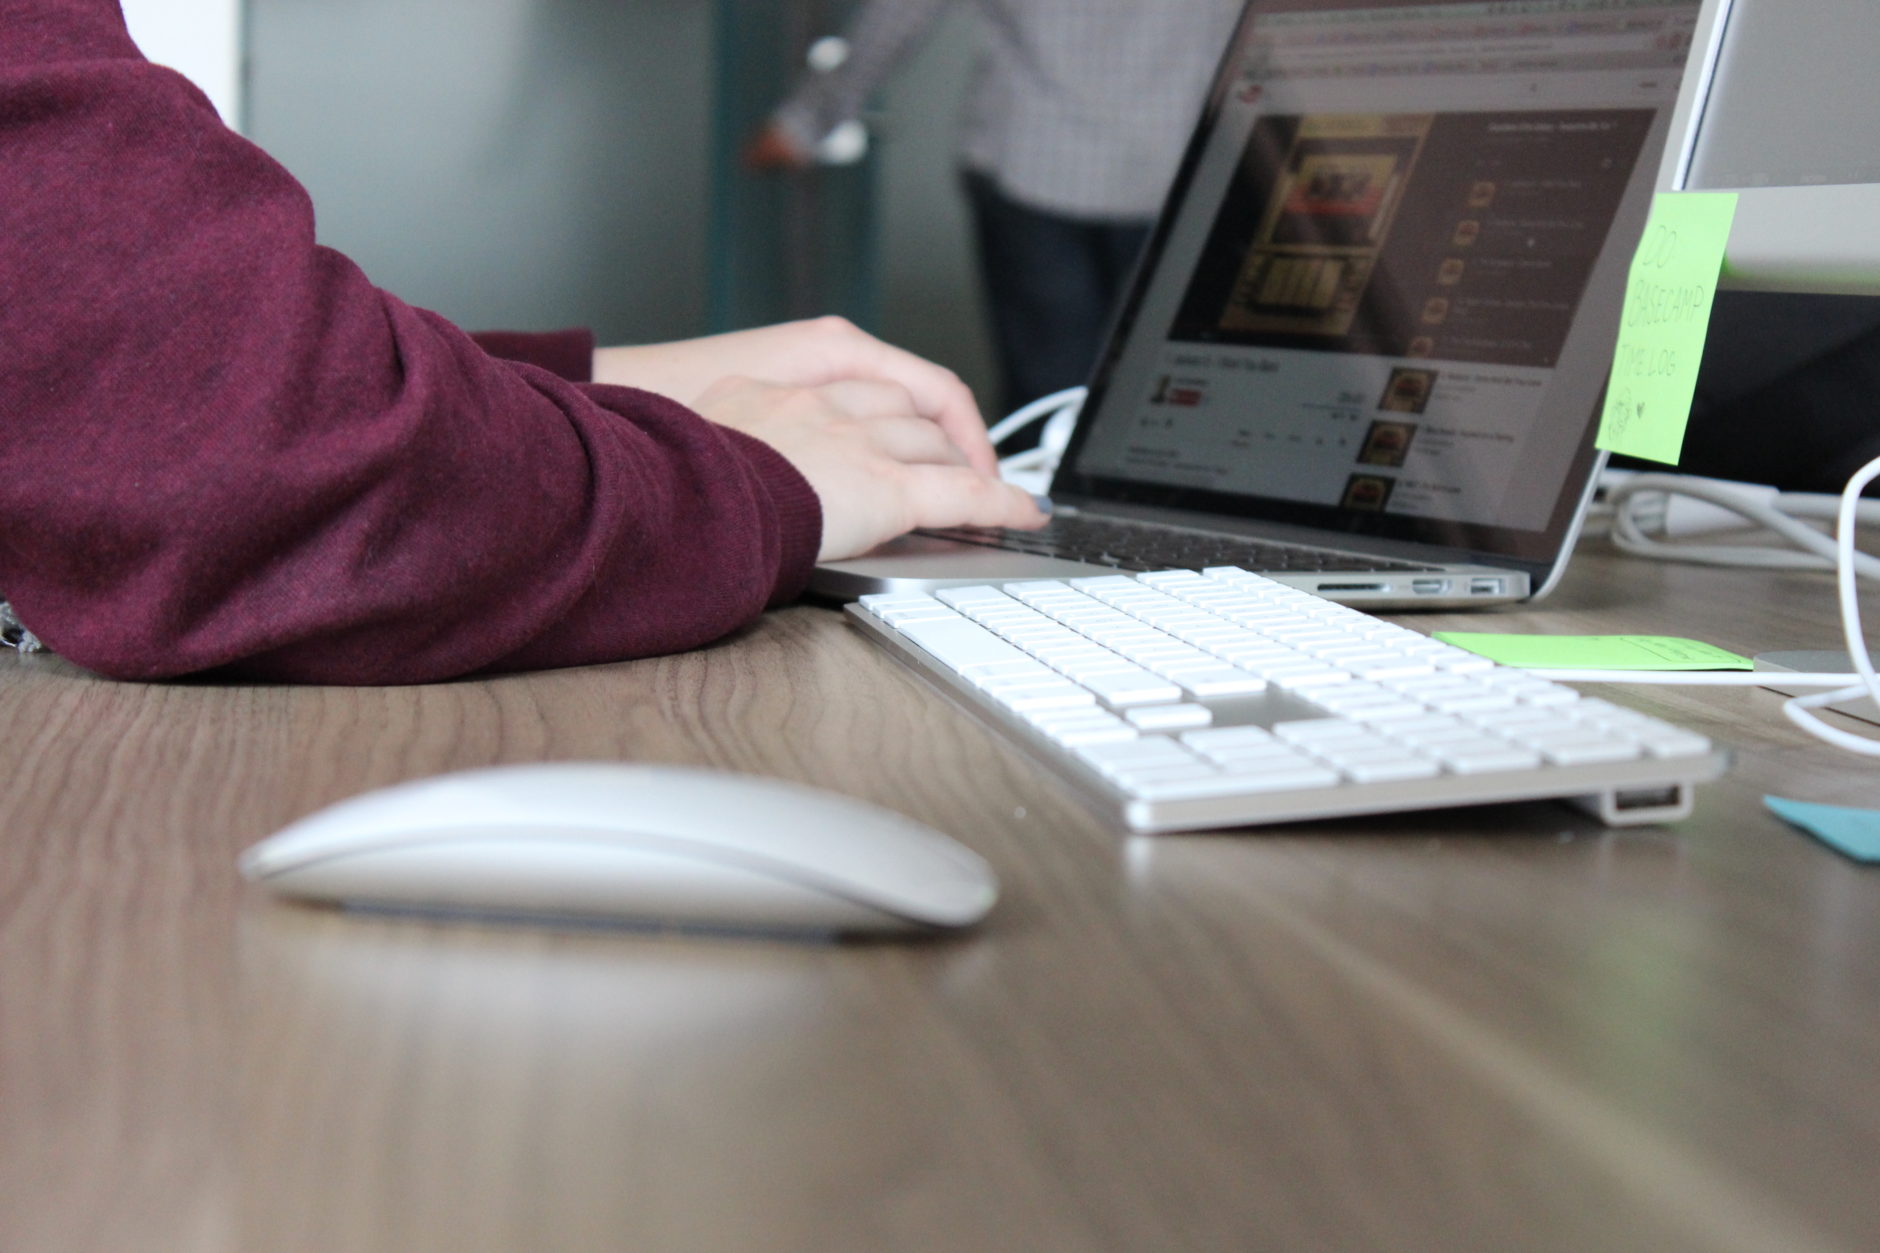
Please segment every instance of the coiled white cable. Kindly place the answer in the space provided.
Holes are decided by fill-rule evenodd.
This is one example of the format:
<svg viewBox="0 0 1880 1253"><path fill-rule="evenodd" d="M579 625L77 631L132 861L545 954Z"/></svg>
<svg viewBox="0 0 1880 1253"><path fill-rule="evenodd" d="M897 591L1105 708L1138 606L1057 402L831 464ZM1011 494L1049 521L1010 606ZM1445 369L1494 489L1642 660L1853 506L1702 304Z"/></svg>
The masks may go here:
<svg viewBox="0 0 1880 1253"><path fill-rule="evenodd" d="M1000 463L1002 477L1031 491L1041 493L1047 490L1057 464L1070 440L1087 394L1087 389L1081 386L1061 390L1038 399L1020 408L991 428L989 437L995 446L1033 423L1043 420L1047 423L1037 447L1003 458Z"/></svg>
<svg viewBox="0 0 1880 1253"><path fill-rule="evenodd" d="M1862 755L1880 756L1880 740L1828 725L1812 710L1865 695L1880 703L1880 679L1865 641L1857 593L1854 539L1862 489L1880 475L1880 458L1876 458L1857 471L1843 491L1837 522L1837 590L1846 645L1861 682L1832 692L1793 697L1783 704L1784 716L1816 737Z"/></svg>
<svg viewBox="0 0 1880 1253"><path fill-rule="evenodd" d="M1060 390L1037 399L1021 407L993 426L988 433L990 441L996 446L1036 421L1054 416L1067 407L1080 407L1087 393L1087 388L1079 386Z"/></svg>
<svg viewBox="0 0 1880 1253"><path fill-rule="evenodd" d="M1547 669L1530 671L1538 677L1571 682L1611 682L1730 686L1765 685L1778 681L1782 686L1826 687L1832 690L1791 697L1781 707L1786 718L1817 738L1858 754L1880 757L1880 740L1826 724L1813 710L1866 696L1880 703L1880 678L1866 644L1857 596L1859 575L1875 576L1876 560L1856 550L1855 537L1864 513L1871 521L1874 502L1862 501L1862 490L1880 475L1880 457L1855 472L1841 494L1834 512L1835 532L1832 540L1806 527L1814 537L1827 543L1829 563L1836 572L1838 600L1844 637L1855 671L1843 674L1812 674L1756 672L1659 672ZM1641 474L1630 481L1633 485L1652 478L1682 480L1683 476ZM1739 498L1723 506L1749 517ZM1680 481L1676 490L1689 492L1688 481ZM1773 554L1798 559L1803 554ZM1824 568L1812 560L1807 568ZM1688 550L1677 545L1680 557ZM1615 540L1619 533L1615 513ZM1635 491L1652 490L1649 484Z"/></svg>
<svg viewBox="0 0 1880 1253"><path fill-rule="evenodd" d="M1832 495L1781 492L1768 486L1669 473L1608 471L1603 480L1605 502L1612 510L1612 540L1624 552L1653 558L1734 567L1817 570L1835 569L1837 548L1833 537L1803 519L1835 519L1839 501ZM1787 543L1789 547L1697 544L1671 541L1676 535L1731 527L1762 527ZM1856 552L1854 564L1861 576L1880 579L1880 559ZM1880 523L1880 502L1861 501L1856 513L1861 522Z"/></svg>

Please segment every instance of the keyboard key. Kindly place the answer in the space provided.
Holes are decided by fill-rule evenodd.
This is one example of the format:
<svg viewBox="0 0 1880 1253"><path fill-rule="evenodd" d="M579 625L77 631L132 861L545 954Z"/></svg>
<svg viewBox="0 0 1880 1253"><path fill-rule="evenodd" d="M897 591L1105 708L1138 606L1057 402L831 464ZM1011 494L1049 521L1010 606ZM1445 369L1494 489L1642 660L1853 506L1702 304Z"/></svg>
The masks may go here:
<svg viewBox="0 0 1880 1253"><path fill-rule="evenodd" d="M1390 755L1351 760L1335 759L1334 763L1353 781L1359 783L1375 783L1401 781L1435 777L1441 774L1441 768L1435 761L1408 754Z"/></svg>
<svg viewBox="0 0 1880 1253"><path fill-rule="evenodd" d="M1361 724L1336 718L1281 722L1272 728L1273 735L1278 739L1297 745L1305 746L1342 740L1381 741L1380 737Z"/></svg>
<svg viewBox="0 0 1880 1253"><path fill-rule="evenodd" d="M1511 709L1517 704L1513 696L1491 690L1473 689L1461 689L1425 694L1424 701L1430 707L1444 713L1475 713Z"/></svg>
<svg viewBox="0 0 1880 1253"><path fill-rule="evenodd" d="M1266 680L1242 670L1215 666L1211 668L1179 671L1169 677L1197 699L1260 693L1266 689Z"/></svg>
<svg viewBox="0 0 1880 1253"><path fill-rule="evenodd" d="M1044 732L1057 742L1069 746L1133 741L1141 734L1136 728L1112 719L1109 723L1078 723L1051 727Z"/></svg>
<svg viewBox="0 0 1880 1253"><path fill-rule="evenodd" d="M1200 759L1175 741L1165 736L1144 736L1134 741L1079 748L1078 756L1093 765L1101 767L1140 768L1156 765L1181 764L1201 765Z"/></svg>
<svg viewBox="0 0 1880 1253"><path fill-rule="evenodd" d="M1132 724L1144 730L1167 731L1204 727L1211 724L1213 717L1212 711L1204 705L1189 703L1137 706L1124 710L1124 717Z"/></svg>
<svg viewBox="0 0 1880 1253"><path fill-rule="evenodd" d="M1372 723L1374 728L1392 738L1413 746L1479 738L1482 731L1461 718L1448 715L1426 713L1420 717L1393 719L1383 723Z"/></svg>
<svg viewBox="0 0 1880 1253"><path fill-rule="evenodd" d="M1079 725L1128 726L1125 722L1114 714L1096 705L1085 704L1059 708L1043 708L1026 712L1025 718L1028 723L1042 730L1052 730Z"/></svg>
<svg viewBox="0 0 1880 1253"><path fill-rule="evenodd" d="M916 607L932 604L936 598L921 594L899 593L881 593L861 596L859 603L878 615L885 609Z"/></svg>
<svg viewBox="0 0 1880 1253"><path fill-rule="evenodd" d="M1235 749L1249 746L1279 743L1271 731L1254 725L1185 732L1180 737L1181 742L1191 749L1202 752L1221 749Z"/></svg>
<svg viewBox="0 0 1880 1253"><path fill-rule="evenodd" d="M1713 746L1708 739L1700 735L1667 725L1661 724L1655 727L1634 729L1644 747L1655 757L1670 758L1699 756L1710 752Z"/></svg>
<svg viewBox="0 0 1880 1253"><path fill-rule="evenodd" d="M1342 669L1320 666L1274 668L1265 675L1271 683L1284 689L1309 694L1325 688L1338 686L1351 682L1354 676Z"/></svg>
<svg viewBox="0 0 1880 1253"><path fill-rule="evenodd" d="M1028 689L1049 688L1059 688L1066 685L1066 679L1047 666L1034 662L1030 668L985 676L978 681L978 686L989 693L1001 697Z"/></svg>
<svg viewBox="0 0 1880 1253"><path fill-rule="evenodd" d="M1013 688L1002 691L988 690L988 694L1011 710L1021 713L1095 705L1095 696L1070 681L1060 681L1056 683Z"/></svg>
<svg viewBox="0 0 1880 1253"><path fill-rule="evenodd" d="M1433 746L1431 752L1443 765L1459 774L1473 774L1531 768L1540 764L1542 756L1538 751L1504 741L1485 738L1456 741Z"/></svg>
<svg viewBox="0 0 1880 1253"><path fill-rule="evenodd" d="M1560 765L1581 765L1633 760L1641 756L1643 751L1642 745L1634 741L1613 738L1602 740L1555 740L1526 744L1542 753L1548 760Z"/></svg>
<svg viewBox="0 0 1880 1253"><path fill-rule="evenodd" d="M1135 706L1180 701L1183 689L1175 683L1157 676L1139 667L1132 667L1128 670L1095 674L1082 681L1103 703L1119 709Z"/></svg>
<svg viewBox="0 0 1880 1253"><path fill-rule="evenodd" d="M1126 789L1135 791L1152 784L1199 780L1214 780L1222 777L1218 768L1207 763L1191 761L1186 763L1168 763L1130 768L1113 768L1105 771L1107 777Z"/></svg>
<svg viewBox="0 0 1880 1253"><path fill-rule="evenodd" d="M994 663L1027 659L1024 653L980 626L959 616L946 620L922 620L896 627L902 635L948 664L953 669L968 673L975 667Z"/></svg>
<svg viewBox="0 0 1880 1253"><path fill-rule="evenodd" d="M959 615L952 609L933 600L919 606L891 606L876 608L876 615L891 624L901 626L913 621L956 619Z"/></svg>

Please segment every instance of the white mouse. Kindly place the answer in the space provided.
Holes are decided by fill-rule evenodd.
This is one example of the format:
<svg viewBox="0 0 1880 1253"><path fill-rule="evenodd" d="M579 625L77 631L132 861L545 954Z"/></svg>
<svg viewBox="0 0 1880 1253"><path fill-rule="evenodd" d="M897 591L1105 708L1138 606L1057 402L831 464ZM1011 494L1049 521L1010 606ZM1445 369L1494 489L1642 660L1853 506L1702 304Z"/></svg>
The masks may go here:
<svg viewBox="0 0 1880 1253"><path fill-rule="evenodd" d="M498 767L435 777L355 796L297 821L243 853L241 873L285 895L352 904L479 916L604 921L746 931L883 932L969 926L984 916L997 898L996 878L986 862L948 837L892 811L805 786L721 772L665 766L566 762Z"/></svg>

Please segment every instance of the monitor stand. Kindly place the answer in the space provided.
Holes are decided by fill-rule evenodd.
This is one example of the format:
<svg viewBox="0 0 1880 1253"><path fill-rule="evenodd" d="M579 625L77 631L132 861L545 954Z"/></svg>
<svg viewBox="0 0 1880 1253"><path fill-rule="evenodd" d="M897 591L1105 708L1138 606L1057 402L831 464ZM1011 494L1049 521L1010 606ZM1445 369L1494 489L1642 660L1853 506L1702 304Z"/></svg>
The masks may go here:
<svg viewBox="0 0 1880 1253"><path fill-rule="evenodd" d="M1804 688L1784 687L1779 678L1779 672L1836 674L1853 672L1853 665L1847 652L1832 650L1812 651L1796 650L1759 653L1753 659L1756 671L1771 671L1771 682L1762 685L1769 690L1786 695L1795 695L1821 691L1818 687ZM1833 704L1825 708L1871 723L1880 724L1880 710L1870 698L1863 697Z"/></svg>

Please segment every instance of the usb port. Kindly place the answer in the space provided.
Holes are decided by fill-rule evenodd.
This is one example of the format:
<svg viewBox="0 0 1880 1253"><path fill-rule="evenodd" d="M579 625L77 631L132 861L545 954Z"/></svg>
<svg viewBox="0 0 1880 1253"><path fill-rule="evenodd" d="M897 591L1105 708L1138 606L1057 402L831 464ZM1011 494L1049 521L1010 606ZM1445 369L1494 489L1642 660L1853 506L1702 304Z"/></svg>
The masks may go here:
<svg viewBox="0 0 1880 1253"><path fill-rule="evenodd" d="M1474 578L1470 580L1469 589L1471 595L1498 595L1503 593L1505 585L1504 580L1500 578Z"/></svg>
<svg viewBox="0 0 1880 1253"><path fill-rule="evenodd" d="M1447 592L1449 588L1449 581L1445 579L1427 579L1413 579L1411 586L1414 593L1420 595L1439 595Z"/></svg>

